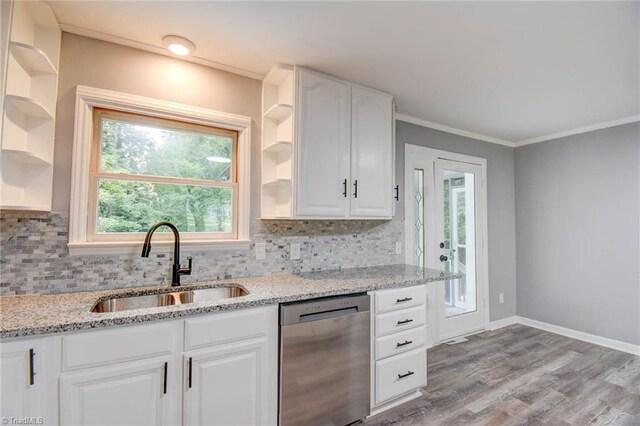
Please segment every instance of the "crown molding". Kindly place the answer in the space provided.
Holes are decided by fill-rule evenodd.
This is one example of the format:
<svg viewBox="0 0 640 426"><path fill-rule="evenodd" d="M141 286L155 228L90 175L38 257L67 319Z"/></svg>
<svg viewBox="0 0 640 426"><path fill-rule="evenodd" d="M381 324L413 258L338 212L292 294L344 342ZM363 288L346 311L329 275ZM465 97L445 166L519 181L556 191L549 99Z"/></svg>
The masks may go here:
<svg viewBox="0 0 640 426"><path fill-rule="evenodd" d="M546 135L538 137L520 141L514 143L514 148L546 141L574 135L593 131L640 121L640 115L632 116L610 121L595 124L565 131Z"/></svg>
<svg viewBox="0 0 640 426"><path fill-rule="evenodd" d="M491 137L451 127L444 125L421 119L403 114L396 113L394 117L398 120L441 131L478 140L510 147L513 148L514 146L513 142Z"/></svg>
<svg viewBox="0 0 640 426"><path fill-rule="evenodd" d="M158 54L165 56L190 62L235 74L262 81L264 75L239 68L234 67L191 55L178 58L174 55L164 48L132 40L93 30L64 23L59 23L60 27L62 31L86 37L100 40Z"/></svg>

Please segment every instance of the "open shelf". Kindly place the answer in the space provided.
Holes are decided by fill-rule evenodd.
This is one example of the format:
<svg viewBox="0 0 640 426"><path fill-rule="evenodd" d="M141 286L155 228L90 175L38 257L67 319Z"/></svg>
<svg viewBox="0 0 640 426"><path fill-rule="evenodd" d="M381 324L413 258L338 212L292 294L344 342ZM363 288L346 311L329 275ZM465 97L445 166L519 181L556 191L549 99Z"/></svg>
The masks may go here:
<svg viewBox="0 0 640 426"><path fill-rule="evenodd" d="M264 116L265 118L274 120L279 121L283 120L291 115L293 110L293 106L289 104L274 104L265 111Z"/></svg>
<svg viewBox="0 0 640 426"><path fill-rule="evenodd" d="M285 80L291 76L294 70L294 66L287 64L277 64L269 71L263 80L263 84L267 84L276 86L280 86Z"/></svg>
<svg viewBox="0 0 640 426"><path fill-rule="evenodd" d="M44 119L53 119L52 114L46 110L46 108L39 102L27 97L7 94L5 97L5 102L6 106L13 108L25 115L29 117Z"/></svg>
<svg viewBox="0 0 640 426"><path fill-rule="evenodd" d="M288 141L276 141L263 148L264 152L269 153L279 154L284 153L292 149L292 142Z"/></svg>
<svg viewBox="0 0 640 426"><path fill-rule="evenodd" d="M52 163L32 152L22 150L12 149L3 149L1 154L12 158L13 160L37 166L51 166Z"/></svg>
<svg viewBox="0 0 640 426"><path fill-rule="evenodd" d="M42 206L20 205L10 205L0 204L0 210L8 210L23 211L46 212L50 211L52 209L48 206Z"/></svg>
<svg viewBox="0 0 640 426"><path fill-rule="evenodd" d="M269 181L263 182L263 186L267 187L271 186L275 186L290 185L291 183L291 179L285 178L276 178Z"/></svg>
<svg viewBox="0 0 640 426"><path fill-rule="evenodd" d="M39 73L42 74L54 74L57 72L55 67L45 52L38 48L27 44L14 41L12 41L10 45L11 52L14 57L29 74Z"/></svg>

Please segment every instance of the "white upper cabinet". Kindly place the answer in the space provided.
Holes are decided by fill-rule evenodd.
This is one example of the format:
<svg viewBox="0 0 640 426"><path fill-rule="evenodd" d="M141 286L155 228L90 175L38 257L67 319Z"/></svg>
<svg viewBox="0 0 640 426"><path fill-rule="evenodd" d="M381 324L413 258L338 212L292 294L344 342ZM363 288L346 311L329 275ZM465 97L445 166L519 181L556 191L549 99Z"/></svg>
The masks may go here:
<svg viewBox="0 0 640 426"><path fill-rule="evenodd" d="M261 213L262 219L391 219L393 212L393 100L391 95L355 85L346 81L298 66L278 65L263 80L263 139ZM284 112L277 116L271 113L272 108L280 108Z"/></svg>
<svg viewBox="0 0 640 426"><path fill-rule="evenodd" d="M347 189L349 177L350 111L350 88L347 83L305 70L299 70L298 146L297 193L297 216L335 217L344 218L348 216L348 193Z"/></svg>
<svg viewBox="0 0 640 426"><path fill-rule="evenodd" d="M393 118L392 103L392 97L387 94L353 85L351 95L351 166L352 192L350 213L352 217L373 218L388 217L392 216L393 154L393 137L392 122Z"/></svg>

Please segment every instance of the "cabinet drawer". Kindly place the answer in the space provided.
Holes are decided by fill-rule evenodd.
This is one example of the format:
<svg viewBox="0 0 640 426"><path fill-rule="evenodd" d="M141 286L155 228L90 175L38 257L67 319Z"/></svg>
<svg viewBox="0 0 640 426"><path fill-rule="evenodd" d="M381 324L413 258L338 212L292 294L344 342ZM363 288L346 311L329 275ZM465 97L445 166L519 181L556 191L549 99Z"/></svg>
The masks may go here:
<svg viewBox="0 0 640 426"><path fill-rule="evenodd" d="M375 359L378 360L419 348L424 346L426 341L426 327L421 327L398 333L393 334L375 339Z"/></svg>
<svg viewBox="0 0 640 426"><path fill-rule="evenodd" d="M168 321L156 323L112 328L66 335L62 335L62 370L65 371L156 356L170 354L182 348L181 341L181 335L182 321Z"/></svg>
<svg viewBox="0 0 640 426"><path fill-rule="evenodd" d="M426 385L426 349L422 348L417 350L398 355L381 361L376 361L376 405L388 400L420 388Z"/></svg>
<svg viewBox="0 0 640 426"><path fill-rule="evenodd" d="M421 305L425 304L426 298L426 286L414 286L414 287L386 290L377 292L375 299L375 313L382 313Z"/></svg>
<svg viewBox="0 0 640 426"><path fill-rule="evenodd" d="M376 337L378 337L392 333L409 329L425 325L426 321L426 306L418 306L418 307L391 312L386 314L376 315L375 322L376 329L375 331Z"/></svg>
<svg viewBox="0 0 640 426"><path fill-rule="evenodd" d="M198 318L185 319L185 351L213 345L265 336L274 329L277 336L278 318L278 306L273 306L222 313L218 313Z"/></svg>

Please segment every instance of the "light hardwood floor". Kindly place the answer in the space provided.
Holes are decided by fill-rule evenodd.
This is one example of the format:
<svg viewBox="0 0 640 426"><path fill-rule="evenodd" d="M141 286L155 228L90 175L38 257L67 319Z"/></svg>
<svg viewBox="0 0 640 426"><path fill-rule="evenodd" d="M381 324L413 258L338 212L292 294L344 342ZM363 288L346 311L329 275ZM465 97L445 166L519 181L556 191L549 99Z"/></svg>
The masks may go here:
<svg viewBox="0 0 640 426"><path fill-rule="evenodd" d="M486 332L469 337L469 341L451 346L441 345L428 351L428 383L421 397L366 420L365 425L394 425L399 426L422 425L608 425L640 425L640 357L591 344L521 325L514 325L491 332Z"/></svg>

